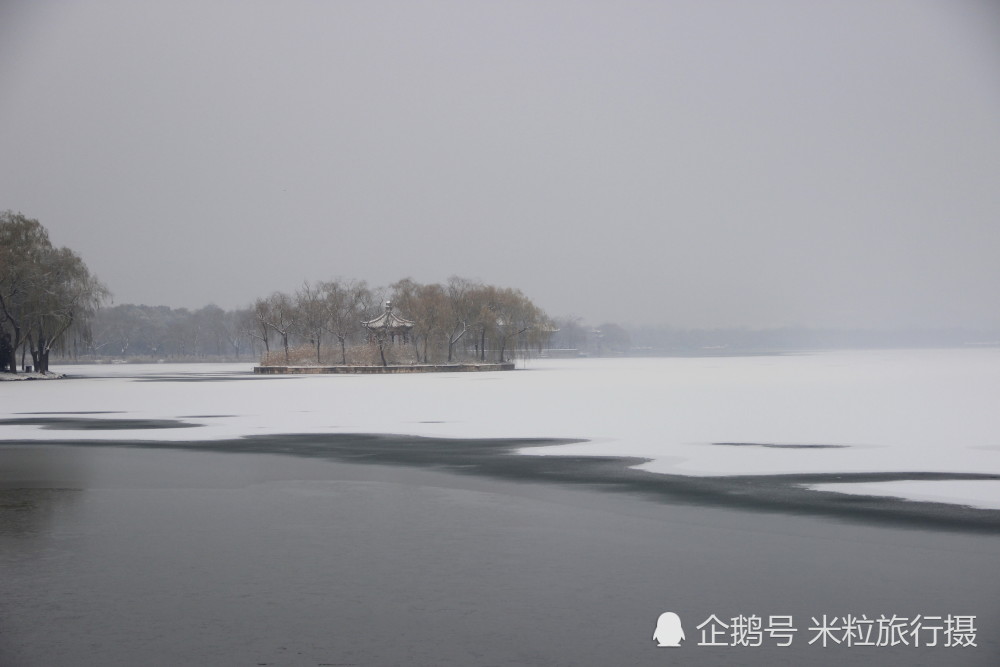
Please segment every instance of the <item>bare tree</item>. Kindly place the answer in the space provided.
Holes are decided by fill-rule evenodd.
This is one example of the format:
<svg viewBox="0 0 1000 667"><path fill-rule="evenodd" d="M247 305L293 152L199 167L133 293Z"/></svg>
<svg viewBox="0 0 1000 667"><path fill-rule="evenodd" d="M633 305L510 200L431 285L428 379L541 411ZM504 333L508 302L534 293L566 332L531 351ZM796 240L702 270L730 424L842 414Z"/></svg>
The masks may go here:
<svg viewBox="0 0 1000 667"><path fill-rule="evenodd" d="M222 321L222 334L234 356L236 360L240 359L241 353L244 343L252 340L246 329L245 324L248 318L248 314L252 319L252 315L248 308L238 310L225 311Z"/></svg>
<svg viewBox="0 0 1000 667"><path fill-rule="evenodd" d="M519 290L508 288L493 288L491 295L491 300L487 306L493 317L490 323L498 353L499 363L505 363L505 353L512 343L516 346L520 338L535 328L543 324L544 314Z"/></svg>
<svg viewBox="0 0 1000 667"><path fill-rule="evenodd" d="M297 311L293 299L283 292L275 292L265 300L266 306L260 310L266 326L275 331L281 338L286 364L289 363L289 338L296 326Z"/></svg>
<svg viewBox="0 0 1000 667"><path fill-rule="evenodd" d="M335 280L321 283L320 290L322 297L322 305L326 312L326 326L329 333L336 337L340 345L342 357L341 363L346 365L346 345L349 338L361 328L360 324L370 306L372 299L371 292L364 281L351 281Z"/></svg>
<svg viewBox="0 0 1000 667"><path fill-rule="evenodd" d="M456 276L451 276L445 289L448 302L447 313L448 363L452 362L454 358L454 348L463 338L477 319L478 311L475 296L482 288L481 284Z"/></svg>
<svg viewBox="0 0 1000 667"><path fill-rule="evenodd" d="M362 322L367 334L369 344L373 344L378 351L383 367L388 366L388 360L386 356L386 349L393 334L390 330L391 317L384 317L383 326L374 326L369 323L385 310L387 316L390 303L386 299L387 292L385 288L380 287L363 292L363 300L361 304Z"/></svg>
<svg viewBox="0 0 1000 667"><path fill-rule="evenodd" d="M192 313L192 319L196 332L196 345L194 350L195 356L211 356L220 357L224 355L224 348L228 347L225 321L226 311L214 304L210 304Z"/></svg>
<svg viewBox="0 0 1000 667"><path fill-rule="evenodd" d="M420 329L423 345L423 363L429 363L428 348L438 349L440 345L430 345L434 341L438 341L444 337L451 322L450 305L445 289L439 284L419 285L416 291L413 309L409 314Z"/></svg>
<svg viewBox="0 0 1000 667"><path fill-rule="evenodd" d="M266 305L259 298L251 307L239 311L238 321L241 334L247 337L251 344L253 354L257 355L257 349L256 342L259 341L264 344L264 352L266 355L269 351L269 335L270 331L261 317L260 309Z"/></svg>
<svg viewBox="0 0 1000 667"><path fill-rule="evenodd" d="M316 354L316 363L321 365L321 344L323 335L329 328L329 312L325 305L325 292L322 283L315 287L306 282L300 290L296 293L295 304L297 315L295 327L299 334L315 346Z"/></svg>
<svg viewBox="0 0 1000 667"><path fill-rule="evenodd" d="M264 298L258 298L255 302L252 311L254 323L254 327L247 327L248 332L257 339L263 342L265 349L265 356L270 354L269 341L271 328L269 323L271 319L271 305L269 300Z"/></svg>
<svg viewBox="0 0 1000 667"><path fill-rule="evenodd" d="M410 278L405 278L390 285L391 295L391 302L397 312L405 313L408 318L413 319L416 311L419 307L419 292L421 285ZM419 359L419 352L417 348L418 337L427 336L422 322L414 320L414 326L410 334L410 341L413 346L415 355Z"/></svg>

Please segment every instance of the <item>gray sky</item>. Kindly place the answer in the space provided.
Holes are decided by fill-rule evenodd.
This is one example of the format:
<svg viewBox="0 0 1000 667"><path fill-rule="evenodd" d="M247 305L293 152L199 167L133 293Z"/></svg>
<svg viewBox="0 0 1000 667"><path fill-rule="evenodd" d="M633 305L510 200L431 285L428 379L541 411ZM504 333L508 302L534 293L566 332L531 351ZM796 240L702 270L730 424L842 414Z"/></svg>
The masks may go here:
<svg viewBox="0 0 1000 667"><path fill-rule="evenodd" d="M213 2L177 0L64 2L0 0L0 205L41 220L56 243L75 249L122 303L236 307L277 289L292 291L304 281L350 276L381 285L406 276L422 282L444 281L452 273L521 289L552 315L576 314L590 321L687 326L1000 326L1000 12L989 1L584 1Z"/></svg>

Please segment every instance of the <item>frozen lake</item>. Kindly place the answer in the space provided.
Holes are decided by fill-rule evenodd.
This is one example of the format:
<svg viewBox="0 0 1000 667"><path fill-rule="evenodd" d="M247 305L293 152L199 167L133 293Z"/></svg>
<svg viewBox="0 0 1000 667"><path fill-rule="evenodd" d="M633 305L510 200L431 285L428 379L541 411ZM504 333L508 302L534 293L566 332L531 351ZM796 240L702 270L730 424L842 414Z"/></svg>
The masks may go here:
<svg viewBox="0 0 1000 667"><path fill-rule="evenodd" d="M587 441L573 445L530 449L529 454L624 456L646 459L640 469L686 476L765 475L796 473L963 473L1000 475L1000 349L876 351L777 356L647 359L531 360L514 373L405 375L388 379L375 376L318 376L259 378L249 375L251 365L62 366L77 380L1 386L4 439L74 440L93 439L221 440L240 436L291 433L380 433L458 438L557 438ZM858 487L854 481L839 488L846 493L880 494L998 509L1000 480L923 480L915 486L896 479ZM104 419L126 419L115 430L75 428L88 422L33 423L33 419L85 417L102 411ZM186 428L129 429L127 420L180 420Z"/></svg>
<svg viewBox="0 0 1000 667"><path fill-rule="evenodd" d="M1000 554L1000 512L967 506L996 507L1000 469L1000 352L985 350L860 352L775 357L532 361L513 373L372 376L253 376L248 365L79 366L58 368L74 377L61 381L0 383L0 665L177 665L181 664L316 665L662 664L681 655L685 664L996 665L1000 656L1000 597L993 573ZM933 617L976 617L976 647L811 645L813 620L824 616L898 617L934 627ZM793 616L798 635L791 647L700 646L697 625L711 616ZM678 612L688 637L680 649L657 648L650 638L658 615Z"/></svg>

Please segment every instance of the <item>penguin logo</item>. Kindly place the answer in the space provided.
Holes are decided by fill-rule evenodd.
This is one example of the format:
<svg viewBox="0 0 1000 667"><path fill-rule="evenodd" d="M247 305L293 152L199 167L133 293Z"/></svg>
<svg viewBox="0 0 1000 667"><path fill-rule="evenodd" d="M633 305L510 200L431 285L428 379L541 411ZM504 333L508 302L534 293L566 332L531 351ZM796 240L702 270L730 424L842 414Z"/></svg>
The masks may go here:
<svg viewBox="0 0 1000 667"><path fill-rule="evenodd" d="M657 646L662 647L679 647L685 636L679 616L673 612L665 612L659 616L655 630L652 639L657 642Z"/></svg>

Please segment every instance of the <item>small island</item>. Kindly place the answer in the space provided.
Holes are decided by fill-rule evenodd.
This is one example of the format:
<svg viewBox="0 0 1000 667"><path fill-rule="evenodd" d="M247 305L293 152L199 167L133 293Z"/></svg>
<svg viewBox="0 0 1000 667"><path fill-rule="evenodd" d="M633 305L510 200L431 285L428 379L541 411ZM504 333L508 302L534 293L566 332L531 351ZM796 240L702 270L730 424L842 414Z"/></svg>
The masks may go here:
<svg viewBox="0 0 1000 667"><path fill-rule="evenodd" d="M533 349L541 350L556 330L542 311L518 290L481 285L454 278L446 285L421 285L406 279L391 285L391 299L374 299L366 286L338 281L308 285L295 297L295 323L289 322L288 296L278 293L256 302L254 307L260 341L266 346L259 365L254 368L255 374L378 374L505 371L515 369L514 355L525 356ZM268 334L277 334L282 347L271 350ZM290 346L287 334L294 333L301 344ZM336 341L339 348L321 345L325 337ZM406 305L405 309L397 308L398 301Z"/></svg>
<svg viewBox="0 0 1000 667"><path fill-rule="evenodd" d="M404 373L508 371L516 369L513 361L503 363L472 363L432 364L347 366L342 365L328 366L254 366L254 373L265 375L296 374L381 374Z"/></svg>

